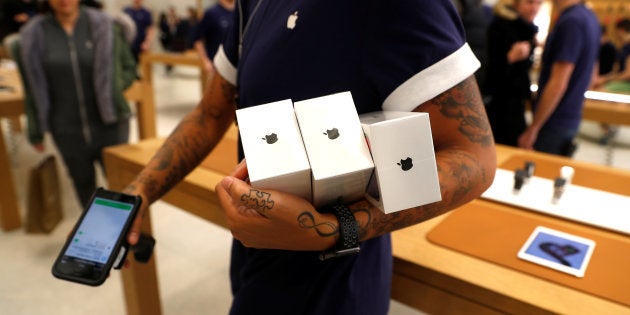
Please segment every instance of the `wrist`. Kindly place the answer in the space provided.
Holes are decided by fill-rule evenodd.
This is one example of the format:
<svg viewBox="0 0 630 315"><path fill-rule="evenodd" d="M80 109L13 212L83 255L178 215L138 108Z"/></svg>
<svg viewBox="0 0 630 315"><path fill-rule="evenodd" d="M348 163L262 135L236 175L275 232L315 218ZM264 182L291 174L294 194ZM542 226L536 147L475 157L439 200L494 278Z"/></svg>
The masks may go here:
<svg viewBox="0 0 630 315"><path fill-rule="evenodd" d="M326 260L331 258L349 255L356 254L360 251L359 242L359 225L350 209L346 206L342 204L334 204L324 208L322 211L326 213L332 213L336 218L338 222L337 228L338 236L335 245L330 249L325 251L320 254L320 260Z"/></svg>
<svg viewBox="0 0 630 315"><path fill-rule="evenodd" d="M136 195L141 197L142 199L143 204L149 204L152 202L149 197L145 192L141 184L137 182L133 182L129 184L122 190L123 193L131 195Z"/></svg>
<svg viewBox="0 0 630 315"><path fill-rule="evenodd" d="M530 133L537 134L538 134L539 130L540 130L540 126L538 124L532 123L531 125L527 127Z"/></svg>

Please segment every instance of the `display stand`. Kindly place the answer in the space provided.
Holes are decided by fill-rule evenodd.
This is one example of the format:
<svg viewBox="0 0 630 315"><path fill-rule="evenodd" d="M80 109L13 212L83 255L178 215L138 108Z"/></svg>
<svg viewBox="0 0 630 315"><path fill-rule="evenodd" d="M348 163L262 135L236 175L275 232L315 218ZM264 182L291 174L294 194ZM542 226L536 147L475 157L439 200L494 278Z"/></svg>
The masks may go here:
<svg viewBox="0 0 630 315"><path fill-rule="evenodd" d="M626 234L630 234L630 197L574 184L569 184L564 188L564 192L557 203L552 202L554 190L553 180L535 176L531 177L518 192L514 192L514 171L502 169L497 169L494 181L491 187L482 194L483 198L567 219L588 224Z"/></svg>

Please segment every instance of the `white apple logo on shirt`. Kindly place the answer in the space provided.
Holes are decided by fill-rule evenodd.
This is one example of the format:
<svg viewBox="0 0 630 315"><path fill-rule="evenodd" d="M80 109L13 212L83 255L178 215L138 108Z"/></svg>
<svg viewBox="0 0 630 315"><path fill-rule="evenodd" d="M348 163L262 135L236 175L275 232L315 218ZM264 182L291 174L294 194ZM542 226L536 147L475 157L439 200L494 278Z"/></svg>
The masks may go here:
<svg viewBox="0 0 630 315"><path fill-rule="evenodd" d="M298 18L298 11L295 11L293 14L288 17L287 24L287 28L290 29L294 29L296 25L296 22Z"/></svg>

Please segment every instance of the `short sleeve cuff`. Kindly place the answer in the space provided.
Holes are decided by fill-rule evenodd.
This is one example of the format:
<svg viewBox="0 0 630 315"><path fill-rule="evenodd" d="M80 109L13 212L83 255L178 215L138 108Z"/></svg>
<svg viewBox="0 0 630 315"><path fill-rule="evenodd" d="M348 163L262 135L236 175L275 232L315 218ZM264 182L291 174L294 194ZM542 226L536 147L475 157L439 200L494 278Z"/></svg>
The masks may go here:
<svg viewBox="0 0 630 315"><path fill-rule="evenodd" d="M433 98L454 86L470 76L480 67L480 63L475 56L467 43L456 51L433 65L418 73L406 81L393 91L385 100L383 106L383 110L392 111L412 111L420 105Z"/></svg>
<svg viewBox="0 0 630 315"><path fill-rule="evenodd" d="M225 79L230 83L236 87L237 72L236 68L229 60L223 48L222 44L218 49L213 61L216 71Z"/></svg>

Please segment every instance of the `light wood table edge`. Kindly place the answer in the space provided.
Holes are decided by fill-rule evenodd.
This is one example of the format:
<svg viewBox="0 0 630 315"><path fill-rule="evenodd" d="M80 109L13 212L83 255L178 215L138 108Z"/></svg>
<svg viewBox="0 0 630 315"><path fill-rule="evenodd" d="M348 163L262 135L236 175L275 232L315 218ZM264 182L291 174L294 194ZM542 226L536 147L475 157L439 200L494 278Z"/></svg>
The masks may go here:
<svg viewBox="0 0 630 315"><path fill-rule="evenodd" d="M4 231L11 231L21 227L22 221L19 209L19 203L17 198L10 158L6 148L5 137L3 128L0 128L0 228ZM22 98L22 89L17 72L0 68L0 73L3 79L2 83L14 87L15 91L12 93L4 93L0 94L0 103L3 103L0 107L0 117L9 119L12 123L11 126L14 132L21 132L21 125L19 119L24 110Z"/></svg>
<svg viewBox="0 0 630 315"><path fill-rule="evenodd" d="M7 231L15 230L21 226L21 219L15 186L14 187L13 173L11 170L11 162L6 149L6 145L3 132L0 127L0 179L0 197L2 201L0 204L0 223L2 230Z"/></svg>

